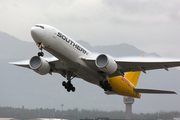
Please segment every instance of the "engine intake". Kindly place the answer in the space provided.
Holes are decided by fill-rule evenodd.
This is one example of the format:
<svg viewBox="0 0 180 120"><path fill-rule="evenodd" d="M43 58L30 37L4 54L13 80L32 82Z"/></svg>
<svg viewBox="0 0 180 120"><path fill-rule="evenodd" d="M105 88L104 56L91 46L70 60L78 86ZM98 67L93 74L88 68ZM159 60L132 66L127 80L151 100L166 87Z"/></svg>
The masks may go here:
<svg viewBox="0 0 180 120"><path fill-rule="evenodd" d="M117 65L114 59L113 58L109 56L104 54L100 54L96 59L95 63L98 68L102 71L109 74L113 74L117 69L118 66Z"/></svg>
<svg viewBox="0 0 180 120"><path fill-rule="evenodd" d="M50 72L50 66L48 62L42 57L35 56L31 58L29 64L30 68L36 72L42 75L44 75Z"/></svg>

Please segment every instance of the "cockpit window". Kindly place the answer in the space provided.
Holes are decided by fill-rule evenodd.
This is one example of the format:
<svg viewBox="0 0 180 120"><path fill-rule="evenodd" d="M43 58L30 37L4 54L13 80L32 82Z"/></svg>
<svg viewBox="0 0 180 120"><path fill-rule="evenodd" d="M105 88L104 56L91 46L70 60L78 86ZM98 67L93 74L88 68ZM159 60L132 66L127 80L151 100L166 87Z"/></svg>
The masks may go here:
<svg viewBox="0 0 180 120"><path fill-rule="evenodd" d="M40 28L44 29L44 26L39 25L35 25L36 27L40 27Z"/></svg>

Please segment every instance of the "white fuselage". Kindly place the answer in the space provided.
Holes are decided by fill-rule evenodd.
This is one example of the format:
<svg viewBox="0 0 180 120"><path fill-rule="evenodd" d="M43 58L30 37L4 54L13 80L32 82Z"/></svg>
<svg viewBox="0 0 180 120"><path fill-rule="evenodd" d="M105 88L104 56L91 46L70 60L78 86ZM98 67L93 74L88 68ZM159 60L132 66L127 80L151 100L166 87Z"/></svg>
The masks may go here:
<svg viewBox="0 0 180 120"><path fill-rule="evenodd" d="M98 73L87 66L82 59L83 58L94 56L96 55L92 53L88 50L79 44L57 29L53 27L46 25L41 25L45 28L43 29L40 27L32 27L31 32L33 38L36 43L42 43L44 49L60 60L61 62L66 68L67 69L72 72L78 77L82 78L87 81L91 83L99 85L99 81L103 80L103 78L99 76L99 74Z"/></svg>

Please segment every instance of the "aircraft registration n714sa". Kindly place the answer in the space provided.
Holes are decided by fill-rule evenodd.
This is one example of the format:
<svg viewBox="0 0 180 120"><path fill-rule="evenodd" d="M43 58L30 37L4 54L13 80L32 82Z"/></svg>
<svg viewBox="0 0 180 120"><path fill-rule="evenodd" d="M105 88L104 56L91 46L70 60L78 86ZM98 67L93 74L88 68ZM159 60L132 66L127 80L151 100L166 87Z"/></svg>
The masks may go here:
<svg viewBox="0 0 180 120"><path fill-rule="evenodd" d="M67 79L67 82L63 80L62 84L69 93L70 91L74 92L75 88L72 83L72 79L76 77L81 78L86 81L90 83L94 84L100 87L104 90L106 94L114 94L131 97L140 98L142 93L168 94L177 94L173 91L160 90L146 89L140 89L135 87L138 81L141 71L145 73L147 70L160 69L164 69L168 71L168 68L173 67L180 66L180 60L176 59L171 59L143 57L124 57L114 58L109 55L105 54L101 54L93 53L88 50L66 35L62 32L55 28L51 26L42 24L38 24L31 28L31 35L35 42L38 47L39 47L40 51L37 56L33 56L30 60L26 60L18 62L9 62L12 64L23 67L29 68L41 75L44 75L48 73L52 74L54 72L60 74ZM42 51L44 49L54 56L50 58L43 58L44 54Z"/></svg>

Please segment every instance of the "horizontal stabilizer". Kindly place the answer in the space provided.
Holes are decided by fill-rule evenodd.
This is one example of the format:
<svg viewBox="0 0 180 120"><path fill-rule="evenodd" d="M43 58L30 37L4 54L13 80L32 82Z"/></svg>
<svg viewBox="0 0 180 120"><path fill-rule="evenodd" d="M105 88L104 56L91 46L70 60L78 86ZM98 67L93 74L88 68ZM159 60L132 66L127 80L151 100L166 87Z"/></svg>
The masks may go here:
<svg viewBox="0 0 180 120"><path fill-rule="evenodd" d="M156 94L178 94L176 92L172 91L159 90L151 89L144 89L134 88L134 91L139 93L143 93Z"/></svg>

